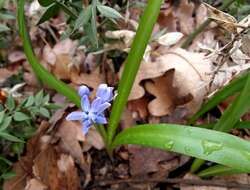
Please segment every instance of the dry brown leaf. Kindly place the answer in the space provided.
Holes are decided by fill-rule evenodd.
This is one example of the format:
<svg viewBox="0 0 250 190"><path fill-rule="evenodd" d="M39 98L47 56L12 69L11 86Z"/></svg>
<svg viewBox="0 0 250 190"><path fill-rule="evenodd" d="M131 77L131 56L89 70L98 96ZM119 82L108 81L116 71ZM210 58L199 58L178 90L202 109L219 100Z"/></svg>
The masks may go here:
<svg viewBox="0 0 250 190"><path fill-rule="evenodd" d="M173 12L173 13L178 20L180 25L180 32L181 32L186 35L190 34L194 29L194 20L193 15L194 7L194 3L187 0L182 0L179 5L176 11Z"/></svg>
<svg viewBox="0 0 250 190"><path fill-rule="evenodd" d="M14 63L22 61L26 59L26 57L24 53L25 52L19 51L14 51L9 54L8 55L8 60L10 63Z"/></svg>
<svg viewBox="0 0 250 190"><path fill-rule="evenodd" d="M28 182L27 180L27 186L26 184L25 190L48 190L47 186L42 183L42 182L37 179L33 178L34 179L30 179Z"/></svg>
<svg viewBox="0 0 250 190"><path fill-rule="evenodd" d="M149 148L145 148L133 145L128 145L128 150L131 155L129 159L130 168L130 172L132 176L137 177L145 177L150 173L157 172L160 168L160 162L166 161L171 162L176 156L176 154L164 151L157 149ZM175 161L173 164L175 165L174 167L169 167L172 168L176 167L175 163L176 165ZM169 169L168 172L170 171Z"/></svg>
<svg viewBox="0 0 250 190"><path fill-rule="evenodd" d="M65 189L73 189L71 190L77 189L75 190L79 189L80 181L78 174L77 168L75 166L73 158L69 155L62 154L57 162L57 164L58 168L61 173L60 180L64 182L65 183L64 188Z"/></svg>
<svg viewBox="0 0 250 190"><path fill-rule="evenodd" d="M167 71L163 76L159 77L153 79L152 82L146 82L145 85L146 90L151 94L155 96L155 99L151 101L148 105L149 112L153 115L156 116L160 116L169 115L174 109L176 105L182 105L187 103L193 99L191 98L193 98L191 94L188 94L184 97L178 97L178 89L172 86L173 82L174 73L174 69Z"/></svg>
<svg viewBox="0 0 250 190"><path fill-rule="evenodd" d="M236 33L239 26L237 23L237 20L232 16L231 15L217 9L206 3L202 3L208 8L210 18L214 20L217 24L218 22L218 26L224 29L229 32Z"/></svg>
<svg viewBox="0 0 250 190"><path fill-rule="evenodd" d="M144 119L146 119L148 115L148 111L147 106L149 101L148 98L144 97L134 100L132 100L128 102L128 108L132 113L136 112L138 114L139 118Z"/></svg>
<svg viewBox="0 0 250 190"><path fill-rule="evenodd" d="M163 35L160 37L158 37L160 38L156 41L160 44L164 46L170 46L175 45L178 41L179 43L180 39L184 36L181 32L170 32L168 33L167 33Z"/></svg>
<svg viewBox="0 0 250 190"><path fill-rule="evenodd" d="M3 187L4 190L23 190L25 188L26 184L26 177L28 176L25 170L22 166L21 163L18 162L13 165L12 171L16 173L16 176L8 180L5 180Z"/></svg>
<svg viewBox="0 0 250 190"><path fill-rule="evenodd" d="M86 137L86 143L84 143L84 151L88 150L93 147L97 149L98 150L99 150L103 149L105 145L104 144L103 140L101 136L97 131L96 128L90 128L90 129Z"/></svg>
<svg viewBox="0 0 250 190"><path fill-rule="evenodd" d="M77 160L77 161L80 165L82 169L86 169L87 165L87 164L83 156L82 149L82 148L79 143L79 141L85 141L85 137L84 137L81 129L82 127L80 123L78 122L74 122L63 120L59 127L58 125L58 130L56 134L56 136L60 137L60 144L59 144L62 149L70 154L73 158Z"/></svg>

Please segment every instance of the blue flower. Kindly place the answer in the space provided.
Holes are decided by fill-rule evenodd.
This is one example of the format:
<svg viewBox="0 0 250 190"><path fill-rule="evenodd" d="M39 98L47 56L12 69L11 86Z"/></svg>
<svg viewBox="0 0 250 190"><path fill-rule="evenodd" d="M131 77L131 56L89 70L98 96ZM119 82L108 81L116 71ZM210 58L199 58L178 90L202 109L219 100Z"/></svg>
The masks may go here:
<svg viewBox="0 0 250 190"><path fill-rule="evenodd" d="M73 121L80 120L83 126L82 130L84 134L86 134L91 126L94 124L92 123L101 124L106 124L107 122L106 117L105 119L104 111L112 105L109 103L113 98L113 88L108 86L104 84L101 84L98 88L97 92L96 97L90 105L89 96L90 92L88 88L86 86L82 86L80 87L78 92L81 97L81 107L83 111L78 111L70 113L66 118L68 120Z"/></svg>
<svg viewBox="0 0 250 190"><path fill-rule="evenodd" d="M113 98L114 94L113 96L113 87L108 87L107 84L100 84L98 88L96 93L96 97L97 97L101 98L103 102L111 102Z"/></svg>

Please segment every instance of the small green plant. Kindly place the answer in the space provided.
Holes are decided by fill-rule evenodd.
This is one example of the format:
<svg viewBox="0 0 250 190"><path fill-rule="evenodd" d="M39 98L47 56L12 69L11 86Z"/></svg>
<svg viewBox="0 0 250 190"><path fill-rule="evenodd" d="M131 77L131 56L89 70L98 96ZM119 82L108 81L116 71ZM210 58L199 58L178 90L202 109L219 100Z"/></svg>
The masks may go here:
<svg viewBox="0 0 250 190"><path fill-rule="evenodd" d="M10 95L8 96L6 101L4 104L0 104L0 166L0 180L5 179L12 176L12 173L9 173L9 167L11 166L11 162L6 158L14 158L17 154L18 158L23 151L25 143L25 141L33 135L37 128L36 126L36 122L38 118L50 118L52 110L60 107L49 102L50 98L49 94L45 95L43 91L39 91L35 96L30 96L26 98L19 103Z"/></svg>
<svg viewBox="0 0 250 190"><path fill-rule="evenodd" d="M61 9L68 17L68 29L62 34L62 38L66 38L70 37L75 38L79 38L80 43L83 44L89 48L89 50L95 50L99 49L102 45L100 44L101 40L100 39L100 34L98 37L98 27L101 26L108 20L112 22L112 23L116 23L115 19L121 19L122 15L119 12L112 8L103 4L98 0L93 0L89 5L82 6L82 1L74 1L52 0L39 0L40 6L46 7L45 11L39 20L37 24L41 24L46 21L58 14ZM101 19L99 26L96 18L98 13Z"/></svg>
<svg viewBox="0 0 250 190"><path fill-rule="evenodd" d="M212 103L221 101L224 97L229 95L238 90L240 93L234 103L228 109L225 113L213 127L222 132L197 127L169 124L152 124L138 125L122 131L118 133L119 122L135 79L143 55L159 13L162 0L149 0L140 21L139 26L124 68L123 74L118 86L118 94L113 103L111 115L109 119L109 123L106 128L102 125L97 125L106 123L103 111L109 106L109 102L99 102L102 100L94 100L93 105L90 106L86 96L79 95L65 84L55 78L42 67L37 60L33 52L26 29L24 19L24 0L20 0L18 7L18 18L20 34L22 38L26 55L36 74L42 81L48 84L54 89L66 96L70 100L76 103L77 107L82 107L84 111L71 114L68 119L73 120L81 119L86 133L91 121L95 125L102 136L106 145L107 150L110 156L115 148L123 144L135 144L150 147L159 148L164 150L177 152L198 158L215 162L239 172L250 172L250 142L226 133L237 125L240 118L250 107L250 103L247 100L249 96L250 80L250 74L233 83L234 88L230 87L223 91L224 96L218 98ZM239 85L239 80L245 81L243 85ZM206 108L207 111L211 105ZM99 98L103 98L101 95Z"/></svg>

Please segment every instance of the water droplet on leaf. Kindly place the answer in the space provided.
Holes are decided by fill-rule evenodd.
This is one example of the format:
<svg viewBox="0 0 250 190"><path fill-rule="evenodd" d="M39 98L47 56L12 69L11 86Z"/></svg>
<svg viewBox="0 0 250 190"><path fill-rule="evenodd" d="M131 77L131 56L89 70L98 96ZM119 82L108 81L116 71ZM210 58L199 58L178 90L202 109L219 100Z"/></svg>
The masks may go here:
<svg viewBox="0 0 250 190"><path fill-rule="evenodd" d="M204 152L203 152L205 155L209 155L215 151L217 151L221 150L223 146L222 143L217 142L213 141L206 140L202 141L202 145Z"/></svg>
<svg viewBox="0 0 250 190"><path fill-rule="evenodd" d="M175 141L169 140L164 144L164 148L169 149L167 150L171 150L173 148L174 142Z"/></svg>

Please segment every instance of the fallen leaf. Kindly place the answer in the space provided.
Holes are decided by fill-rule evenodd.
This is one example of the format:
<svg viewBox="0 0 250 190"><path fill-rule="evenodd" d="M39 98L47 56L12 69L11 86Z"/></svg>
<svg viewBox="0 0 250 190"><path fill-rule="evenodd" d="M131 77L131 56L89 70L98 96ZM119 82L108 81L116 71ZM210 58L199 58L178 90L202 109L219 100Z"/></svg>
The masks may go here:
<svg viewBox="0 0 250 190"><path fill-rule="evenodd" d="M194 3L187 0L182 0L179 5L176 11L173 12L173 13L177 19L179 23L180 27L180 32L181 32L186 35L190 34L194 29L194 19L192 15L193 15L194 9Z"/></svg>
<svg viewBox="0 0 250 190"><path fill-rule="evenodd" d="M148 115L148 111L147 106L149 101L148 98L144 97L134 100L132 100L128 102L128 108L132 113L136 112L137 113L139 118L142 119L146 119Z"/></svg>
<svg viewBox="0 0 250 190"><path fill-rule="evenodd" d="M46 190L48 189L47 186L42 183L42 182L37 179L33 178L34 179L29 179L31 180L27 181L27 184L24 190Z"/></svg>
<svg viewBox="0 0 250 190"><path fill-rule="evenodd" d="M160 38L156 41L160 44L164 46L168 46L175 45L184 35L182 33L178 32L170 32L168 33L167 33L163 35L160 37L158 37Z"/></svg>

